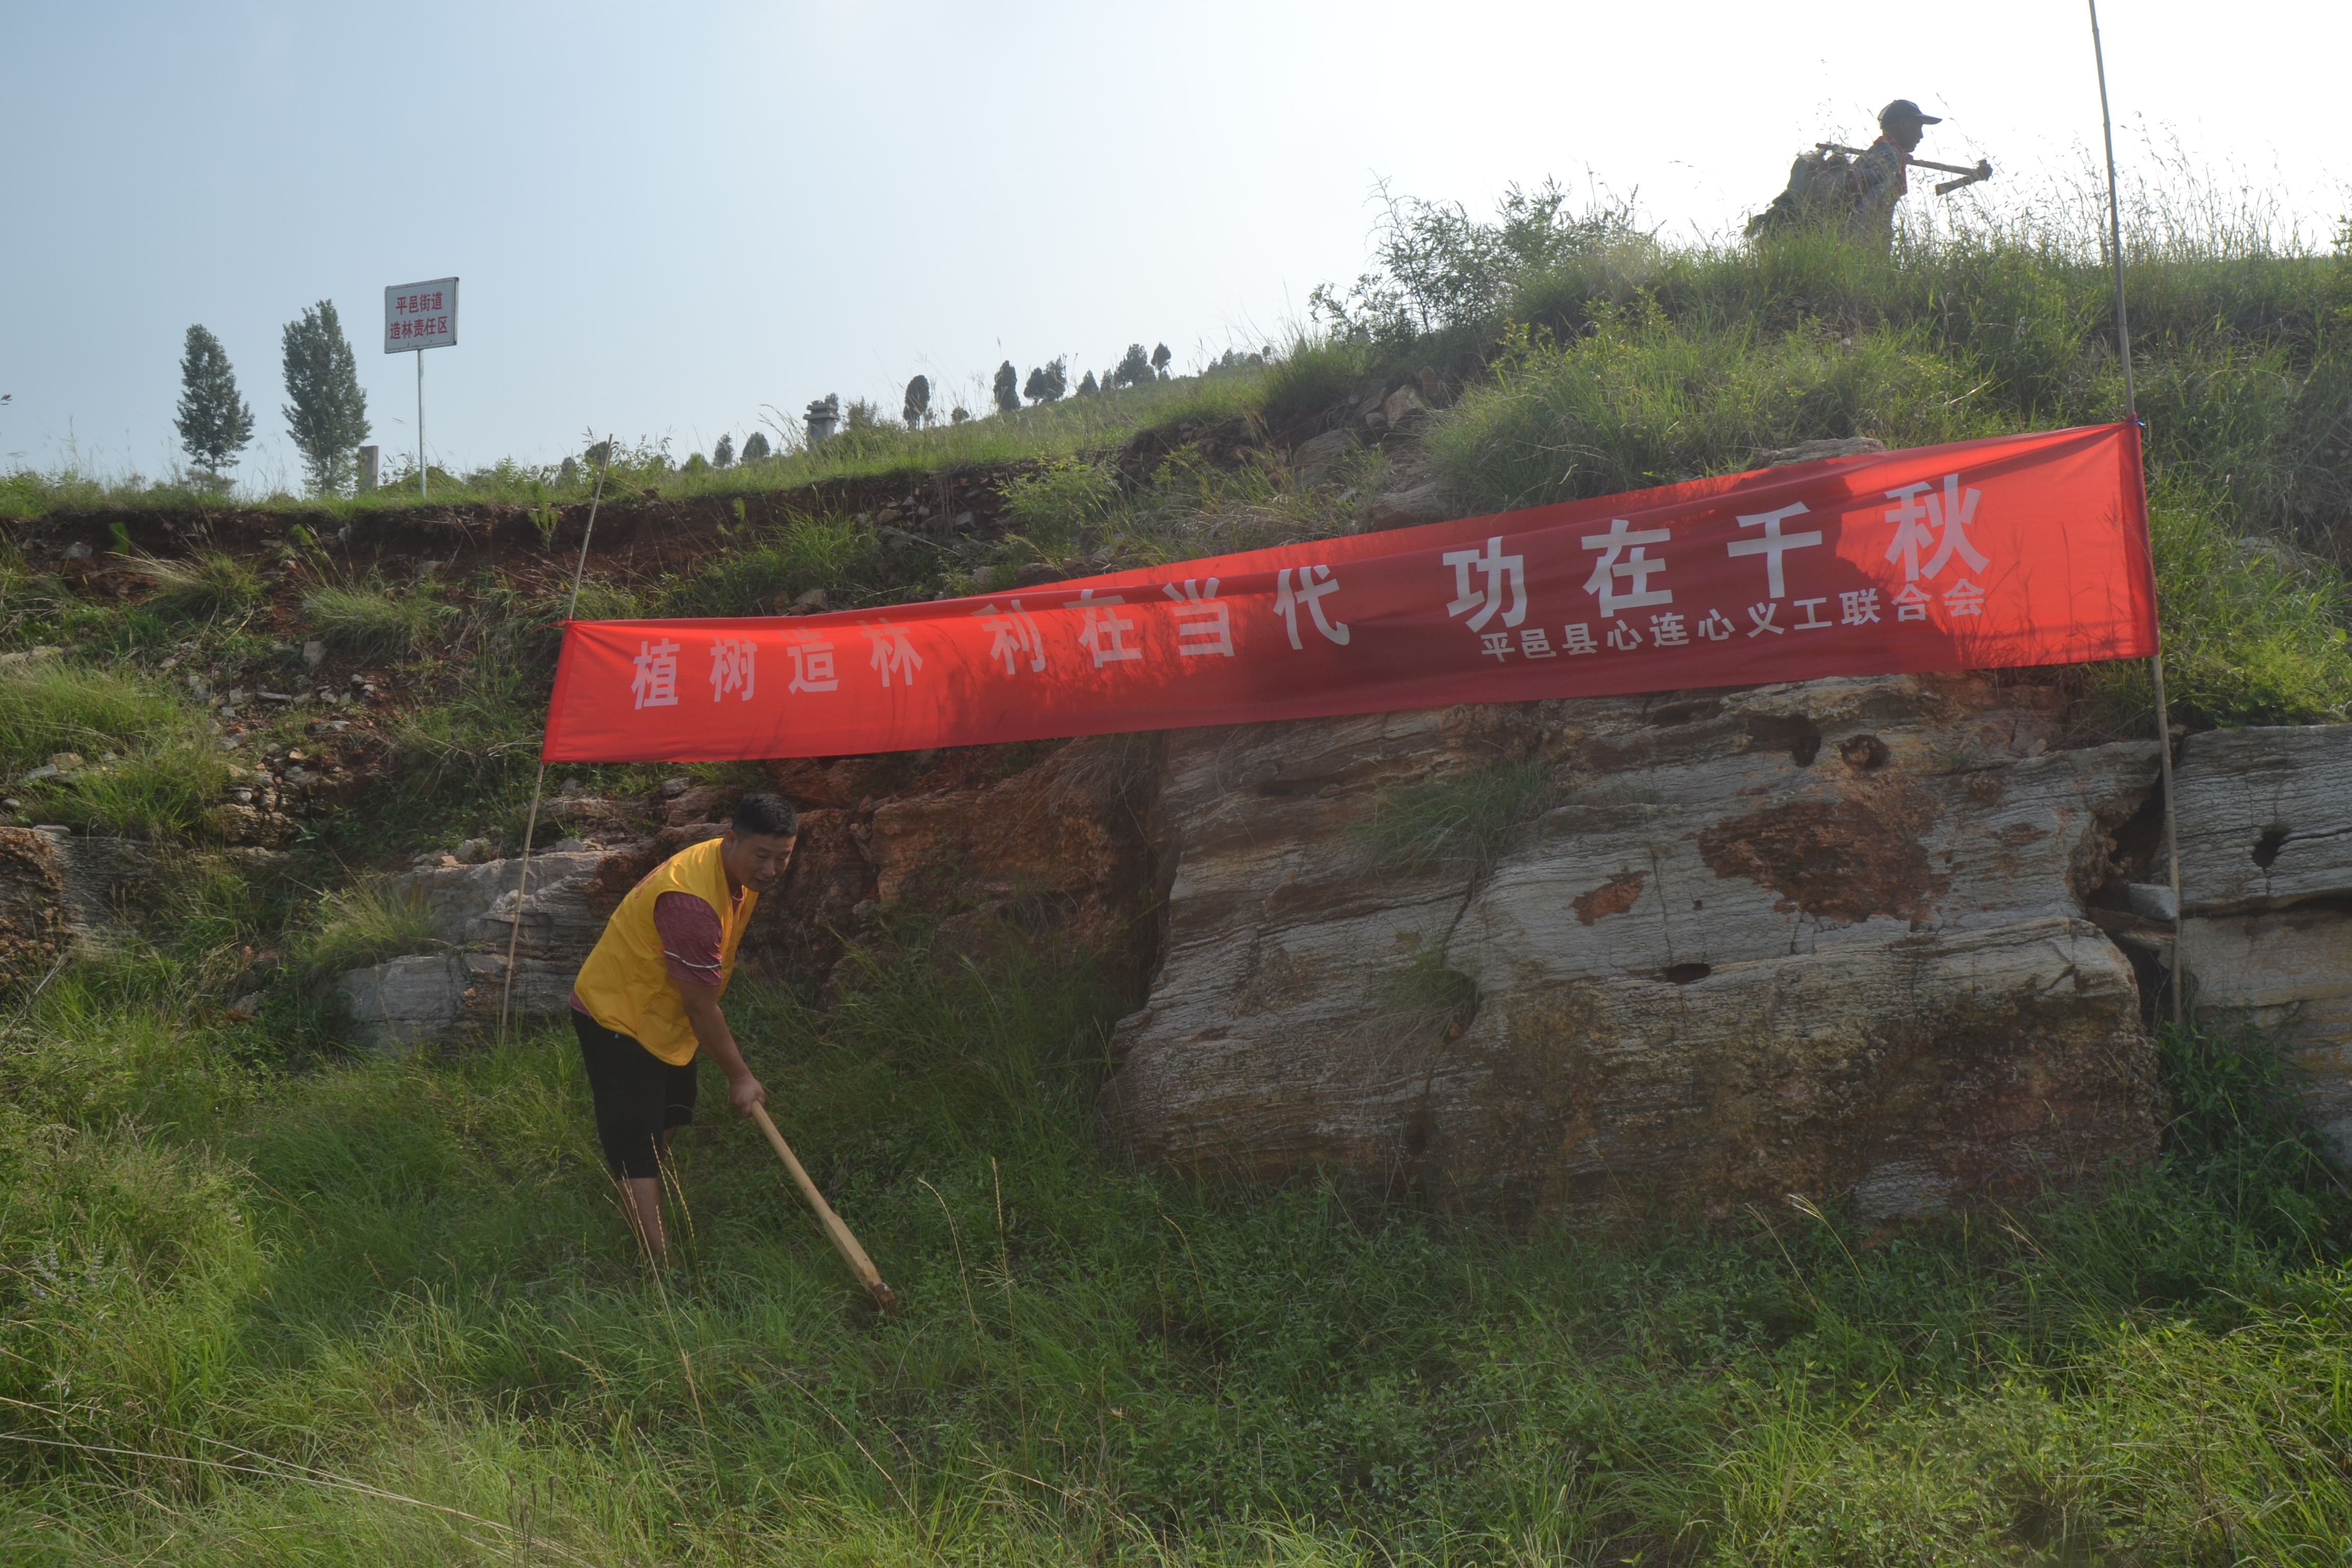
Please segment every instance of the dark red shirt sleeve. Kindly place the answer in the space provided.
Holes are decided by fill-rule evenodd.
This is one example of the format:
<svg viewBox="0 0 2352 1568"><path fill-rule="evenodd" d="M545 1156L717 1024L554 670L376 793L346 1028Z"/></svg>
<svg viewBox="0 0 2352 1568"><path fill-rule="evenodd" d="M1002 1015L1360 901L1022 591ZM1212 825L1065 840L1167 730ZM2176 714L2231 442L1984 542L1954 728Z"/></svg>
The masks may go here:
<svg viewBox="0 0 2352 1568"><path fill-rule="evenodd" d="M666 970L676 982L715 987L720 984L722 928L719 916L707 900L689 893L667 892L656 898L653 920L664 950Z"/></svg>

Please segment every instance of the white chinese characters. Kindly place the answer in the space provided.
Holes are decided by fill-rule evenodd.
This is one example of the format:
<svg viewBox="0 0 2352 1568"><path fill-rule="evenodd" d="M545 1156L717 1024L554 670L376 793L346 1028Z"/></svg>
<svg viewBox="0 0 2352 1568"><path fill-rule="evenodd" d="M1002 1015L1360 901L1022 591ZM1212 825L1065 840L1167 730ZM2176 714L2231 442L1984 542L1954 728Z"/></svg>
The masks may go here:
<svg viewBox="0 0 2352 1568"><path fill-rule="evenodd" d="M1329 620L1320 600L1341 586L1328 565L1318 564L1295 568L1297 585L1293 586L1294 568L1284 568L1277 571L1275 613L1285 621L1291 647L1297 651L1304 647L1298 623L1298 610L1306 607L1316 628L1333 645L1347 646L1351 635L1349 625Z"/></svg>
<svg viewBox="0 0 2352 1568"><path fill-rule="evenodd" d="M1665 528L1633 530L1627 519L1614 519L1608 534L1582 537L1581 549L1603 552L1583 588L1598 597L1602 616L1613 616L1622 608L1664 606L1674 602L1671 589L1649 589L1648 578L1665 570L1666 562L1647 557L1647 546L1670 542L1671 531ZM1630 591L1619 594L1614 586L1621 578L1633 584Z"/></svg>
<svg viewBox="0 0 2352 1568"><path fill-rule="evenodd" d="M1046 668L1043 632L1018 599L1010 600L1010 614L1000 613L993 601L974 613L993 633L989 657L992 665L1001 661L1006 677L1016 676L1024 666L1032 673L1041 672Z"/></svg>
<svg viewBox="0 0 2352 1568"><path fill-rule="evenodd" d="M632 691L635 709L677 705L677 682L678 645L674 639L641 640L639 651L635 658Z"/></svg>
<svg viewBox="0 0 2352 1568"><path fill-rule="evenodd" d="M1737 517L1740 529L1761 527L1761 537L1735 539L1727 545L1727 553L1736 558L1761 553L1767 556L1768 599L1777 600L1786 596L1783 557L1788 551L1821 545L1823 537L1818 529L1786 534L1782 530L1783 521L1809 510L1802 501L1768 512Z"/></svg>
<svg viewBox="0 0 2352 1568"><path fill-rule="evenodd" d="M754 658L757 646L750 639L742 637L722 637L713 641L708 648L711 662L709 677L713 700L718 701L730 692L740 692L741 700L750 701L754 694Z"/></svg>
<svg viewBox="0 0 2352 1568"><path fill-rule="evenodd" d="M1441 563L1454 569L1456 589L1454 599L1446 606L1449 618L1475 609L1465 625L1469 630L1480 631L1503 605L1505 583L1508 585L1510 607L1502 613L1502 625L1517 628L1526 617L1528 608L1523 554L1503 554L1500 536L1489 537L1483 553L1475 548L1444 552ZM1486 580L1483 587L1473 587L1470 581L1473 571L1482 573Z"/></svg>
<svg viewBox="0 0 2352 1568"><path fill-rule="evenodd" d="M799 636L792 638L787 649L793 673L787 686L787 693L830 692L837 689L839 684L835 664L835 647L828 638L815 636Z"/></svg>
<svg viewBox="0 0 2352 1568"><path fill-rule="evenodd" d="M1229 607L1217 599L1218 579L1211 576L1203 587L1197 580L1186 579L1180 589L1176 584L1163 584L1163 594L1179 605L1174 620L1180 657L1220 656L1234 657Z"/></svg>
<svg viewBox="0 0 2352 1568"><path fill-rule="evenodd" d="M869 666L879 673L882 687L886 689L891 686L894 673L900 677L902 685L912 688L916 671L921 668L923 661L902 629L884 617L872 624L859 622L860 629L868 640L871 649Z"/></svg>

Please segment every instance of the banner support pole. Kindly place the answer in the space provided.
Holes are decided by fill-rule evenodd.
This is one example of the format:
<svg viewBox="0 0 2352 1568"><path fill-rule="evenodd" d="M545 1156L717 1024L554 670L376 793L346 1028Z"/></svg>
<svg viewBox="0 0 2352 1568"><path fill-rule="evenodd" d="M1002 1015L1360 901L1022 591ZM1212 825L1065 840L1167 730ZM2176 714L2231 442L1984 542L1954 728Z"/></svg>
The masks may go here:
<svg viewBox="0 0 2352 1568"><path fill-rule="evenodd" d="M509 1014L530 854L542 795L546 764L543 756L536 772L520 864L516 901L500 999L497 1042L502 1045ZM600 466L568 598L565 620L567 624L576 616L577 601L602 491L613 450L613 437L609 432L604 445L604 458Z"/></svg>
<svg viewBox="0 0 2352 1568"><path fill-rule="evenodd" d="M420 484L420 500L425 499L429 492L429 476L425 461L422 363L423 348L415 350L417 416L416 419L418 471Z"/></svg>
<svg viewBox="0 0 2352 1568"><path fill-rule="evenodd" d="M2163 665L2159 616L2158 650L2149 661L2158 731L2165 846L2172 899L2173 930L2169 986L2173 1016L2178 1023L2189 1021L2184 1006L2183 917L2170 725ZM2103 47L2095 0L2087 0L2101 103L2103 136L2109 196L2108 249L2114 279L2119 358L2124 376L2127 419L2138 424L2120 238L2119 196ZM2142 466L2143 510L2147 505L2144 459Z"/></svg>

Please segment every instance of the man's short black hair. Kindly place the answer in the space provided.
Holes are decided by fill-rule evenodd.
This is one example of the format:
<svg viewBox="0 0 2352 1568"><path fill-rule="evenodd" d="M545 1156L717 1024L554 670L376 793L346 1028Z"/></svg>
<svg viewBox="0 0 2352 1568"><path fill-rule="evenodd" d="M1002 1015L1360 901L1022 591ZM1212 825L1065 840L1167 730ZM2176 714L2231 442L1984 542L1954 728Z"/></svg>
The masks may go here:
<svg viewBox="0 0 2352 1568"><path fill-rule="evenodd" d="M793 806L778 795L771 793L747 794L740 801L733 814L730 826L738 837L762 836L791 838L797 837L797 815Z"/></svg>

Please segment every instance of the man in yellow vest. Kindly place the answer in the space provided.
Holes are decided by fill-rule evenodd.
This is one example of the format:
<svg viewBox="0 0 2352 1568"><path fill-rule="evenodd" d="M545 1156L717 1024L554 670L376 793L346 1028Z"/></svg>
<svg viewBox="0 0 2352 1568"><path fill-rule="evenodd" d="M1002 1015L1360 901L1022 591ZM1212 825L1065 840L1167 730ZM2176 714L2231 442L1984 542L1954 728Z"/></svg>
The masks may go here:
<svg viewBox="0 0 2352 1568"><path fill-rule="evenodd" d="M654 868L624 898L578 975L572 999L572 1016L593 1097L597 1130L608 1164L625 1192L633 1227L651 1258L667 1258L660 1194L661 1167L674 1129L690 1123L695 1099L697 1047L706 1049L729 1079L730 1103L744 1115L764 1102L764 1089L744 1062L719 1007L740 942L759 898L782 881L794 846L798 824L794 808L773 794L744 796L723 835L683 849Z"/></svg>

